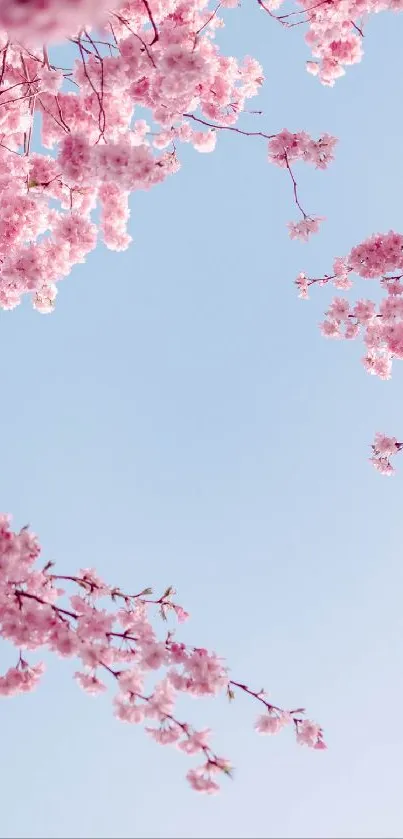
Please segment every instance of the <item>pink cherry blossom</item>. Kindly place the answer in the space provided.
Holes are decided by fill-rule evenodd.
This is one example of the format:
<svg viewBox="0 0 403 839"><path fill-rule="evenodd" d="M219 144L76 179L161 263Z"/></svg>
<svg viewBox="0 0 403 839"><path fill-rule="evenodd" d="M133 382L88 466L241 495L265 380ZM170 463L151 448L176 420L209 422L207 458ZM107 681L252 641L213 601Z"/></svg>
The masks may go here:
<svg viewBox="0 0 403 839"><path fill-rule="evenodd" d="M398 443L397 439L393 437L388 437L384 434L379 432L375 435L374 444L374 450L380 455L384 456L389 457L395 454L399 451L403 444Z"/></svg>
<svg viewBox="0 0 403 839"><path fill-rule="evenodd" d="M75 677L77 681L84 690L89 693L96 694L105 690L106 690L106 685L97 677L91 673L79 672L75 672Z"/></svg>
<svg viewBox="0 0 403 839"><path fill-rule="evenodd" d="M390 458L399 453L403 448L403 443L399 442L395 437L389 437L380 432L376 432L372 447L373 455L370 459L370 461L377 471L378 471L382 474L390 476L394 474L395 470L393 466L390 462Z"/></svg>
<svg viewBox="0 0 403 839"><path fill-rule="evenodd" d="M289 234L291 239L300 239L303 241L307 241L311 235L318 232L320 224L323 220L322 218L311 218L307 217L298 222L288 222Z"/></svg>
<svg viewBox="0 0 403 839"><path fill-rule="evenodd" d="M338 322L343 322L347 321L350 314L350 306L349 301L344 298L334 298L327 312L327 316L331 319Z"/></svg>
<svg viewBox="0 0 403 839"><path fill-rule="evenodd" d="M128 229L131 195L157 188L182 168L182 143L199 153L212 153L222 134L265 145L269 162L282 170L299 217L288 224L290 238L306 241L319 230L323 217L311 215L304 207L295 173L302 162L324 171L334 158L336 138L324 132L317 140L306 131L263 129L249 102L259 93L264 77L262 66L250 55L241 60L221 52L220 31L224 25L223 9L236 9L236 0L224 0L215 8L203 0L69 0L63 5L57 0L0 0L0 308L12 311L27 294L38 313L52 313L61 281L88 258L100 239L109 250L124 251L132 241ZM118 721L140 725L159 745L173 745L188 756L201 752L202 764L186 773L192 789L210 794L219 791L217 778L230 773L229 761L213 752L209 728L199 730L178 715L177 705L182 693L198 698L226 693L230 701L240 692L257 702L262 712L254 726L260 734L274 734L291 724L298 743L320 751L326 748L321 727L303 717L303 710L286 711L268 702L266 695L230 678L228 666L215 652L181 643L158 617L183 623L190 615L175 601L171 586L158 598L148 589L130 595L102 581L95 568L81 569L74 575L56 575L50 564L39 567L40 544L27 528L14 534L8 517L0 518L0 635L19 651L17 660L0 678L1 697L33 691L45 673L42 665L25 659L42 650L78 661L75 680L84 691L96 695L114 686L113 710ZM307 299L310 286L334 287L344 294L327 302L320 329L324 337L363 341L363 369L384 381L389 380L395 360L403 360L403 235L392 230L371 235L334 260L331 273L315 278L301 272L295 281L300 298ZM330 87L363 55L363 26L368 16L387 9L399 12L402 4L396 0L346 0L342 3L302 1L297 9L281 13L282 0L258 0L258 5L285 29L301 23L311 55L305 69ZM392 459L403 449L403 442L378 432L373 440L371 463L380 474L393 475ZM50 62L47 44L65 37L75 54L70 68L62 69ZM348 299L344 295L354 288L354 276L377 287L374 299ZM31 148L40 126L41 151ZM254 119L245 129L242 114Z"/></svg>
<svg viewBox="0 0 403 839"><path fill-rule="evenodd" d="M268 145L269 153L269 159L282 168L286 168L297 160L301 160L312 164L318 168L325 169L334 158L333 152L337 141L335 137L325 134L316 141L305 132L291 133L286 129L283 130L271 138Z"/></svg>
<svg viewBox="0 0 403 839"><path fill-rule="evenodd" d="M208 728L199 732L195 731L184 739L178 745L180 749L188 754L194 754L209 747L209 739L211 732Z"/></svg>
<svg viewBox="0 0 403 839"><path fill-rule="evenodd" d="M0 676L0 696L12 696L21 693L30 692L35 689L44 671L44 665L40 663L34 666L30 665L20 657L19 661L16 667L10 667L4 676Z"/></svg>
<svg viewBox="0 0 403 839"><path fill-rule="evenodd" d="M298 296L302 299L308 299L309 296L308 293L309 284L308 279L302 271L298 276L295 282L299 291Z"/></svg>
<svg viewBox="0 0 403 839"><path fill-rule="evenodd" d="M395 470L390 461L387 457L374 456L370 458L370 461L374 467L380 474L384 475L391 476L395 474Z"/></svg>
<svg viewBox="0 0 403 839"><path fill-rule="evenodd" d="M365 325L373 321L375 314L375 303L370 300L359 300L355 305L352 311L352 313L359 323Z"/></svg>
<svg viewBox="0 0 403 839"><path fill-rule="evenodd" d="M327 318L319 325L323 336L331 338L345 338L351 340L361 336L365 346L365 353L362 358L362 364L368 373L385 381L391 378L394 359L403 359L403 256L403 235L390 231L385 234L376 234L354 247L345 258L337 258L334 262L334 274L312 279L302 274L303 281L298 278L296 284L299 289L302 282L302 292L299 296L307 296L307 289L315 284L324 286L331 281L336 285L340 276L347 278L350 288L353 284L352 277L354 273L365 280L372 281L378 280L382 297L379 303L369 299L358 299L352 306L346 298L334 298L327 310ZM389 458L401 450L395 438L384 438L380 435L376 435L371 462L380 474L393 475L395 470ZM388 449L390 439L399 447L394 450ZM383 439L387 441L385 450L379 442Z"/></svg>
<svg viewBox="0 0 403 839"><path fill-rule="evenodd" d="M267 144L269 161L285 170L301 220L290 224L290 236L305 239L318 230L321 218L309 215L302 205L293 164L306 163L325 170L333 158L337 139L324 132L317 140L306 132L284 129L276 133L241 126L249 101L259 93L264 77L260 63L250 55L241 60L221 53L218 35L225 22L216 9L208 9L206 0L165 0L122 3L117 0L68 0L63 5L56 0L0 0L0 26L8 31L0 35L0 97L0 307L12 311L28 293L36 310L47 315L55 309L59 281L69 276L75 265L83 263L100 239L110 250L124 251L132 240L127 228L130 216L129 203L131 193L154 189L181 168L181 144L186 143L199 153L212 153L222 132L258 140ZM59 68L51 62L46 43L69 36L69 48L76 51L70 68ZM34 153L31 140L40 126L42 148ZM138 119L140 107L148 116ZM232 0L219 5L232 8Z"/></svg>
<svg viewBox="0 0 403 839"><path fill-rule="evenodd" d="M187 612L180 606L175 606L174 609L177 618L179 622L179 623L183 623L187 621L190 617L188 612Z"/></svg>
<svg viewBox="0 0 403 839"><path fill-rule="evenodd" d="M340 327L338 322L333 320L329 320L327 319L320 324L320 328L321 332L325 337L330 338L340 338L341 336Z"/></svg>
<svg viewBox="0 0 403 839"><path fill-rule="evenodd" d="M267 713L258 717L255 724L255 729L261 734L271 734L269 735L277 734L285 726L292 722L292 716L288 713L282 712L278 714Z"/></svg>
<svg viewBox="0 0 403 839"><path fill-rule="evenodd" d="M181 735L181 731L179 726L176 725L170 726L163 728L157 728L145 727L145 731L158 743L161 745L171 745L177 742Z"/></svg>
<svg viewBox="0 0 403 839"><path fill-rule="evenodd" d="M311 748L325 748L323 741L321 728L315 723L308 720L297 721L296 728L296 736L297 742L301 745L306 745Z"/></svg>
<svg viewBox="0 0 403 839"><path fill-rule="evenodd" d="M219 790L219 786L212 778L207 769L204 766L195 770L190 770L187 774L187 779L191 787L196 791L209 794L216 794Z"/></svg>
<svg viewBox="0 0 403 839"><path fill-rule="evenodd" d="M333 86L336 80L345 74L345 67L360 62L363 55L364 24L370 15L384 10L401 11L401 3L397 0L351 0L338 4L322 2L314 4L309 0L303 0L295 10L278 14L274 13L282 4L282 0L258 0L260 6L264 9L284 27L309 25L305 35L305 40L311 50L313 60L306 61L306 68L309 73L318 77L324 85Z"/></svg>
<svg viewBox="0 0 403 839"><path fill-rule="evenodd" d="M111 681L117 689L112 702L115 716L121 722L144 726L146 732L159 744L177 746L186 756L202 753L204 764L188 772L187 779L194 790L209 793L219 791L217 776L230 774L229 761L215 753L210 744L212 732L207 727L200 730L177 716L176 706L180 693L190 693L196 697L224 692L232 699L238 690L271 708L274 718L266 713L265 720L275 719L278 729L290 721L301 727L300 712L285 712L268 704L263 694L254 692L244 684L229 680L227 669L217 655L202 648L194 648L173 640L173 631L164 629L159 639L152 612L182 616L184 609L172 599L175 591L170 587L159 597L153 597L149 587L132 596L106 583L93 568L81 569L77 574L57 575L52 564L35 565L41 554L38 539L26 528L13 533L10 518L4 514L0 518L0 635L18 649L18 662L0 677L0 696L7 697L34 690L44 673L44 665L27 662L25 653L46 649L64 658L73 657L81 664L74 677L84 692L95 695L106 692Z"/></svg>

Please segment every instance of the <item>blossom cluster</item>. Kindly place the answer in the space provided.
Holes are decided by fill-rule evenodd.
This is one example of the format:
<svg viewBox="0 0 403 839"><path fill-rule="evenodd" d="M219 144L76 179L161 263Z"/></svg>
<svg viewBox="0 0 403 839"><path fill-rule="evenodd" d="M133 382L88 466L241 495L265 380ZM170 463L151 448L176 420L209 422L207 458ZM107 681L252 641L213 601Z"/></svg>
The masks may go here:
<svg viewBox="0 0 403 839"><path fill-rule="evenodd" d="M176 640L174 631L165 629L167 618L171 613L180 624L190 616L173 600L174 590L169 586L160 598L152 598L152 590L147 588L136 594L125 594L118 588L107 585L93 569L82 569L75 575L55 575L52 562L39 568L40 547L35 535L26 528L13 533L9 515L0 515L0 636L18 649L18 661L0 679L0 697L33 691L45 671L42 663L28 663L26 654L45 648L63 658L75 658L79 663L75 678L80 687L89 694L99 694L107 690L107 682L112 681L116 687L113 703L115 717L124 723L143 724L146 732L160 745L174 745L187 755L199 755L201 764L189 770L187 777L192 788L201 792L217 792L219 773L230 774L230 763L211 749L209 729L198 730L175 715L175 704L180 693L196 697L214 696L223 693L233 700L236 691L241 691L264 706L264 714L257 718L256 729L261 734L275 734L287 725L294 728L298 743L317 749L326 748L321 727L305 718L303 709L285 711L271 704L263 691L254 692L245 684L232 680L224 663L215 653L199 647L191 647ZM164 631L158 635L154 625L154 612L162 618Z"/></svg>
<svg viewBox="0 0 403 839"><path fill-rule="evenodd" d="M382 433L377 432L372 447L373 455L370 460L377 471L378 471L382 474L391 476L395 470L389 459L393 457L401 451L403 447L403 443L399 442L395 437L389 437Z"/></svg>
<svg viewBox="0 0 403 839"><path fill-rule="evenodd" d="M268 144L268 160L288 170L301 220L290 225L290 235L305 238L317 230L320 219L313 218L302 209L291 164L301 159L323 170L332 159L335 139L325 134L315 142L307 133L244 131L236 125L250 98L257 95L264 77L260 64L250 56L241 61L221 54L214 36L224 23L216 11L208 8L208 0L129 0L120 5L88 0L71 0L67 3L8 0L0 0L0 24L9 30L0 32L0 308L13 309L26 293L32 297L34 307L44 313L53 311L58 283L95 248L99 232L108 248L123 251L132 240L127 230L130 195L141 190L149 190L180 169L179 144L191 144L198 153L213 152L220 130L259 137ZM74 19L75 27L69 37L72 67L59 67L46 48L30 41L41 34L41 44L65 31ZM36 129L40 124L42 152L37 151ZM99 28L86 28L87 19Z"/></svg>
<svg viewBox="0 0 403 839"><path fill-rule="evenodd" d="M298 0L298 8L290 12L282 14L274 14L284 0L257 0L258 4L285 27L307 26L308 30L305 35L305 40L312 52L312 59L306 62L307 71L320 79L323 84L333 86L336 80L345 74L345 67L361 62L363 54L364 25L368 19L369 15L387 10L397 12L403 9L402 0Z"/></svg>
<svg viewBox="0 0 403 839"><path fill-rule="evenodd" d="M384 380L390 379L393 358L403 359L403 236L393 231L384 234L376 234L353 248L346 258L336 258L333 265L333 273L319 278L310 278L301 272L295 281L301 298L307 300L309 287L315 284L322 285L332 283L338 290L348 290L353 286L352 273L365 280L379 280L383 296L379 304L370 299L359 299L352 304L346 297L334 297L327 311L325 320L319 326L324 337L336 339L354 339L361 335L366 346L362 362L367 372ZM389 459L403 447L396 439L377 434L375 440L371 462L383 474L393 474L394 470Z"/></svg>

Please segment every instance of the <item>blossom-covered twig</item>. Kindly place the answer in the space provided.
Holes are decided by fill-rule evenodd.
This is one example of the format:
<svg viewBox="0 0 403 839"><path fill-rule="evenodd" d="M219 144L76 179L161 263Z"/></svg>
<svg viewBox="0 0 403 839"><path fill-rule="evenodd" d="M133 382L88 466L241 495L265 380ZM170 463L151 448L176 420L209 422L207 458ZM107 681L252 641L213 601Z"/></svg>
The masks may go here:
<svg viewBox="0 0 403 839"><path fill-rule="evenodd" d="M124 723L143 724L146 732L161 745L174 745L187 755L200 755L202 762L186 774L194 790L210 793L218 791L218 774L231 774L229 761L215 752L210 744L210 729L197 730L191 723L179 719L175 710L177 698L184 693L194 697L215 696L224 692L231 699L237 689L264 705L265 713L257 718L256 728L259 733L273 734L289 724L294 726L297 742L318 749L325 748L321 727L303 718L304 710L285 711L269 703L263 691L255 692L245 684L231 679L226 665L214 652L180 643L172 629L166 630L166 621L170 613L182 624L189 616L174 599L175 591L169 586L160 597L153 597L150 587L134 594L127 594L103 581L93 569L81 569L77 575L56 575L50 561L41 569L37 564L41 550L36 538L26 527L17 533L11 530L10 517L2 515L0 519L0 635L18 649L18 661L0 679L0 697L34 690L44 671L42 663L31 664L27 660L27 651L47 649L64 658L75 658L81 663L74 677L83 690L93 695L107 690L107 682L112 678L117 689L113 701L115 716ZM158 635L154 622L154 612L163 619L164 631Z"/></svg>

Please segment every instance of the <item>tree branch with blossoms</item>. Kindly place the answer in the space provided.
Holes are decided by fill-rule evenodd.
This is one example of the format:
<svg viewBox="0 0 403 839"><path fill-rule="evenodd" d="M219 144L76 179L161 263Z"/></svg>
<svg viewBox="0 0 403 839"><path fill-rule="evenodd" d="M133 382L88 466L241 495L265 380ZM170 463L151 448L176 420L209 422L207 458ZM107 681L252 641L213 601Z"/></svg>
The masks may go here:
<svg viewBox="0 0 403 839"><path fill-rule="evenodd" d="M232 700L238 690L264 706L265 712L257 718L255 729L262 734L275 734L287 726L294 726L297 743L321 750L326 748L321 727L304 718L304 709L286 711L270 703L264 691L255 692L245 684L231 679L226 664L213 652L177 641L174 630L166 630L166 620L171 613L181 624L190 616L173 599L175 593L171 586L158 598L153 598L149 587L139 593L127 594L105 583L94 569L81 569L77 575L61 575L54 573L51 561L39 568L40 547L35 535L27 528L13 533L9 516L1 515L0 520L0 636L18 649L18 661L0 679L0 697L33 691L45 671L42 663L28 663L24 650L34 651L47 649L63 658L76 658L81 664L74 677L84 692L95 695L107 691L107 680L112 677L117 689L113 699L114 715L122 722L143 725L147 734L162 745L173 745L189 756L198 755L202 762L186 774L193 790L209 793L218 792L220 774L231 775L230 762L211 749L209 729L196 730L191 723L178 718L175 711L176 702L181 693L195 697L216 696L223 693ZM153 612L158 613L165 629L159 636L154 626Z"/></svg>
<svg viewBox="0 0 403 839"><path fill-rule="evenodd" d="M250 56L241 61L221 53L216 35L225 22L218 13L237 5L237 0L222 0L212 9L202 0L78 0L74 3L0 0L0 309L13 309L28 294L37 310L46 314L54 309L58 283L95 248L100 235L108 249L122 251L129 247L129 196L156 187L181 168L179 145L185 142L201 153L213 152L220 132L264 141L269 161L287 172L299 220L288 222L290 237L305 240L318 231L323 218L309 213L300 194L294 167L302 161L324 170L332 160L337 139L325 133L315 141L307 132L245 130L240 122L249 100L258 94L263 82L263 67ZM286 710L270 703L264 691L255 691L244 682L231 679L228 668L215 653L179 642L171 629L158 634L153 623L157 615L164 623L171 614L180 623L189 616L174 600L172 587L153 600L151 588L131 595L104 583L93 569L83 569L76 575L55 575L51 562L38 569L39 545L27 528L13 533L8 517L0 518L0 635L18 650L17 664L0 677L0 695L9 696L34 689L43 674L43 665L28 663L25 650L45 650L80 661L75 680L87 693L98 694L114 684L113 713L121 722L142 724L150 737L163 745L174 745L187 755L199 755L201 763L186 774L190 785L199 792L217 792L219 775L230 774L230 763L211 748L209 728L199 731L176 715L176 700L182 693L199 697L241 693L257 703L261 712L254 726L260 734L275 734L287 727L293 728L298 743L320 750L326 748L321 727L305 718L303 709ZM301 273L296 281L300 296L307 299L310 286L331 284L340 291L352 288L351 274L367 279L379 279L385 295L379 307L371 300L358 299L352 306L344 296L332 299L321 327L324 337L354 339L361 335L365 345L364 367L370 374L390 379L393 358L403 358L403 236L392 232L375 236L352 249L348 257L335 259L332 273L316 279ZM363 18L384 8L397 8L394 0L380 4L367 0L302 0L297 9L278 13L283 0L257 0L257 7L288 29L307 27L305 39L313 55L305 67L325 85L333 85L349 66L361 60L364 35ZM376 433L370 462L383 474L393 474L392 460L403 448L397 438ZM73 66L60 67L48 46L62 39L70 46ZM41 123L41 151L33 151L33 136Z"/></svg>
<svg viewBox="0 0 403 839"><path fill-rule="evenodd" d="M283 5L283 0L257 0L259 7L287 29L308 25L308 30L305 35L305 40L312 52L312 60L306 61L306 68L309 73L318 77L322 84L333 87L336 80L344 75L346 66L353 65L361 61L363 54L364 24L370 14L386 9L397 10L396 4L391 0L382 3L375 3L370 0L349 0L345 2L338 0L300 0L300 8L284 14L276 14L276 10Z"/></svg>
<svg viewBox="0 0 403 839"><path fill-rule="evenodd" d="M198 0L173 0L168 4L154 0L140 0L123 4L78 0L72 17L70 3L64 9L54 0L50 0L40 12L35 0L28 0L23 8L13 0L0 6L0 60L0 216L5 220L0 227L0 308L13 309L27 293L38 311L46 313L53 311L59 281L69 275L74 265L84 262L101 236L107 248L121 252L132 242L128 230L130 194L155 187L180 169L179 144L187 143L200 153L213 152L219 134L225 131L262 139L268 144L268 161L287 170L292 183L293 199L302 219L289 224L290 236L305 239L318 230L322 218L310 215L301 203L293 165L300 160L323 170L332 160L336 139L325 134L316 141L306 133L247 131L238 125L249 99L257 95L263 82L263 69L255 59L248 57L242 62L222 54L213 37L224 22L218 15L221 3L212 10ZM63 36L71 47L72 67L59 68L46 43ZM32 151L32 137L40 120L42 151ZM134 118L139 107L149 115L149 121ZM93 217L97 206L101 210L99 223Z"/></svg>
<svg viewBox="0 0 403 839"><path fill-rule="evenodd" d="M335 297L327 310L325 319L320 325L321 333L327 338L352 340L361 336L365 346L365 354L361 360L367 372L384 380L391 379L393 359L403 359L403 236L393 231L383 234L376 234L353 248L346 258L338 258L334 261L332 273L318 278L311 278L301 272L295 282L301 299L308 299L310 287L315 285L324 286L331 284L339 290L350 290L353 286L352 273L366 280L378 280L384 296L379 305L370 299L358 299L353 306L346 297ZM371 464L382 474L391 476L395 470L390 459L400 452L403 446L397 439L378 432L372 445Z"/></svg>

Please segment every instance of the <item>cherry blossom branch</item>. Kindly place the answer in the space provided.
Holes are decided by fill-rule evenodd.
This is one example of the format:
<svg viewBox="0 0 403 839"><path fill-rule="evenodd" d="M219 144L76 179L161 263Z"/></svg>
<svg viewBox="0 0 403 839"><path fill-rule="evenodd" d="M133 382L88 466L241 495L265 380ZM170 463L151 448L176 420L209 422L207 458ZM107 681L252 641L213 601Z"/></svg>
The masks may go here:
<svg viewBox="0 0 403 839"><path fill-rule="evenodd" d="M130 27L129 21L120 14L112 13L112 16L116 18L141 44L150 62L156 70L156 64L152 55L149 49L149 46L131 26Z"/></svg>
<svg viewBox="0 0 403 839"><path fill-rule="evenodd" d="M86 692L96 694L108 689L98 673L111 675L118 689L113 701L115 716L124 723L144 724L146 733L162 745L175 745L187 755L200 754L203 758L202 764L186 773L189 784L197 791L212 793L218 790L217 773L230 774L230 764L226 758L219 757L210 745L210 730L198 731L189 723L179 719L174 710L177 696L184 693L197 697L214 696L224 691L230 699L234 698L233 688L262 703L266 712L256 720L256 730L263 734L274 734L293 723L298 743L317 749L325 749L322 728L302 717L303 709L287 712L269 703L263 691L253 691L244 683L229 679L227 668L214 652L176 642L173 629L161 640L157 636L149 609L156 609L165 620L168 612L174 612L180 623L189 616L172 598L175 592L170 585L159 598L150 599L151 588L147 588L136 594L126 594L117 587L109 586L91 569L83 569L77 574L58 575L52 572L53 563L49 562L40 570L35 565L41 552L36 537L25 527L17 534L11 530L9 516L0 516L0 635L19 650L17 664L0 677L0 695L7 696L35 689L43 673L43 665L30 665L22 656L21 650L49 649L61 656L78 658L84 668L75 672L75 679ZM159 672L160 676L149 692L144 688L148 678ZM73 594L59 588L61 582L73 587ZM60 597L68 598L70 609L60 604ZM155 720L156 726L147 726L147 720ZM109 609L103 606L106 599Z"/></svg>
<svg viewBox="0 0 403 839"><path fill-rule="evenodd" d="M150 45L151 46L159 40L159 35L158 30L155 23L148 0L142 0L144 6L145 6L149 20L151 24L154 33L154 37Z"/></svg>
<svg viewBox="0 0 403 839"><path fill-rule="evenodd" d="M395 474L395 469L391 462L391 458L397 455L403 448L403 442L399 442L395 437L389 437L382 433L378 432L375 436L374 442L371 447L373 453L370 461L374 467L379 473L388 476Z"/></svg>
<svg viewBox="0 0 403 839"><path fill-rule="evenodd" d="M299 9L285 14L277 15L264 3L264 0L257 0L258 5L272 18L279 22L282 25L287 28L298 26L308 22L312 19L308 13L324 6L330 6L334 7L334 0L321 0L309 7L301 10ZM288 18L291 18L295 16L302 16L307 14L307 18L296 22L297 23L288 23Z"/></svg>
<svg viewBox="0 0 403 839"><path fill-rule="evenodd" d="M259 137L268 143L268 161L288 170L295 202L302 219L289 224L290 236L305 239L318 230L322 219L310 216L303 208L298 192L294 165L299 160L324 169L331 160L335 139L325 135L316 141L304 133L248 131L237 125L248 99L258 93L264 77L260 64L250 56L241 63L221 56L217 47L211 52L211 35L215 33L220 2L213 9L199 8L195 0L190 0L189 15L176 19L176 5L156 12L148 0L141 0L140 7L118 6L104 18L113 40L92 36L98 30L75 24L73 37L66 29L67 41L77 49L77 60L71 70L52 64L42 36L38 49L19 32L1 49L0 76L1 133L0 138L0 213L8 211L8 199L12 193L14 225L0 235L0 308L12 309L29 293L35 308L44 314L53 311L59 281L95 247L99 233L108 248L122 251L130 245L128 197L130 193L155 186L180 169L179 143L191 143L198 152L213 152L220 129L248 137ZM41 133L44 149L55 149L52 158L46 153L31 155L32 134L38 113L41 117ZM153 131L143 118L132 122L133 110L140 106L148 109ZM60 31L69 4L58 5ZM21 68L15 66L14 50L20 55ZM95 224L91 215L98 206L99 212ZM55 0L48 0L49 15ZM64 91L68 81L74 90ZM221 68L217 77L217 60Z"/></svg>
<svg viewBox="0 0 403 839"><path fill-rule="evenodd" d="M269 159L281 167L286 168L291 179L295 203L302 216L302 221L296 223L292 222L288 225L291 238L301 238L306 241L311 234L318 231L319 225L323 218L310 216L303 208L299 198L297 182L290 165L289 155L292 154L294 160L304 160L315 163L318 168L325 168L332 157L332 150L337 140L327 135L316 142L303 133L295 134L285 131L270 135L260 131L248 131L232 126L210 122L194 115L186 112L182 115L213 130L228 130L241 135L253 137L259 137L269 140Z"/></svg>
<svg viewBox="0 0 403 839"><path fill-rule="evenodd" d="M384 380L391 379L392 361L403 357L403 235L390 231L386 234L377 234L355 246L345 258L334 259L333 273L317 278L311 278L301 271L295 282L301 299L308 299L308 288L313 285L325 286L331 283L339 290L350 290L353 286L352 274L368 280L378 280L385 295L379 305L370 299L360 299L352 306L346 297L334 297L325 314L325 319L319 326L325 338L353 340L362 335L366 350L362 362L367 372ZM395 473L391 460L403 449L403 442L377 431L372 447L371 463L379 473L390 476Z"/></svg>
<svg viewBox="0 0 403 839"><path fill-rule="evenodd" d="M277 136L274 134L270 135L260 131L255 132L243 130L236 127L223 124L218 124L210 122L198 117L191 113L184 113L183 117L194 121L215 130L227 130L241 135L248 136L258 136L270 140Z"/></svg>
<svg viewBox="0 0 403 839"><path fill-rule="evenodd" d="M211 22L216 16L219 9L221 8L222 4L221 0L220 1L215 8L212 13L204 24L196 31L195 36L195 41L197 41L197 37Z"/></svg>
<svg viewBox="0 0 403 839"><path fill-rule="evenodd" d="M292 182L293 188L294 200L304 219L308 219L308 214L304 210L301 205L299 200L297 183L293 174L291 167L290 167L287 154L285 154L285 159L287 171L288 171Z"/></svg>
<svg viewBox="0 0 403 839"><path fill-rule="evenodd" d="M251 696L256 699L264 705L269 712L275 711L282 712L282 709L275 706L268 702L265 698L265 693L263 689L258 692L251 690L247 685L237 682L233 680L229 680L229 685L237 688ZM230 695L229 698L232 699L234 695Z"/></svg>

